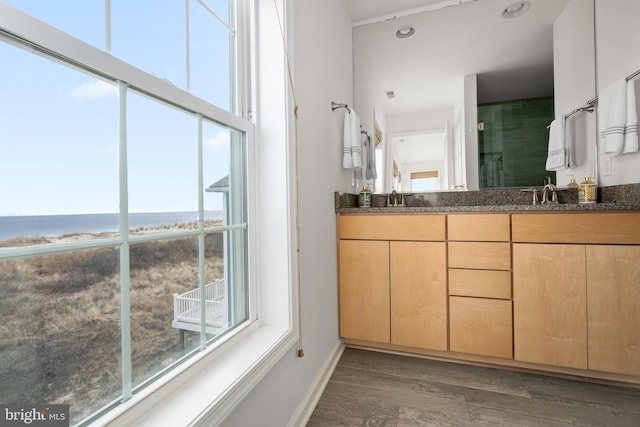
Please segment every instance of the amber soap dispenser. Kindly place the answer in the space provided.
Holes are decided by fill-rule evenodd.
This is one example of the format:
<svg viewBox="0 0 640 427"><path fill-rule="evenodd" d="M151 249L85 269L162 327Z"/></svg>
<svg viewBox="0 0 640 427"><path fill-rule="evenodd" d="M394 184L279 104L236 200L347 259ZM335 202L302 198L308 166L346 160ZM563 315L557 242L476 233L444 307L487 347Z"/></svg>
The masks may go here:
<svg viewBox="0 0 640 427"><path fill-rule="evenodd" d="M597 199L597 188L596 184L592 181L590 176L586 176L584 180L579 184L578 191L578 203L596 203Z"/></svg>

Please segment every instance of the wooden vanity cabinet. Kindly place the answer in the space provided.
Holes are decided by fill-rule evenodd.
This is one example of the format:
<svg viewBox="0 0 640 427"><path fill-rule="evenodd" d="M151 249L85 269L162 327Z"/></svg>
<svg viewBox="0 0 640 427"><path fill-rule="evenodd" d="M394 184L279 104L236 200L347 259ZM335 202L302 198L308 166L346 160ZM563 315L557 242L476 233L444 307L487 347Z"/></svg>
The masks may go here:
<svg viewBox="0 0 640 427"><path fill-rule="evenodd" d="M449 296L449 305L450 351L464 353L505 358L513 358L512 327L511 273L510 214L450 214L448 218Z"/></svg>
<svg viewBox="0 0 640 427"><path fill-rule="evenodd" d="M423 349L447 350L447 311L445 219L444 215L375 215L342 215L338 216L340 334L343 338L368 342L376 342Z"/></svg>
<svg viewBox="0 0 640 427"><path fill-rule="evenodd" d="M513 234L514 343L516 360L629 375L640 375L640 264L640 213L549 213L545 214L516 214L512 216Z"/></svg>
<svg viewBox="0 0 640 427"><path fill-rule="evenodd" d="M640 212L557 212L531 213L512 213L426 214L338 214L339 286L340 334L349 343L396 351L404 351L498 364L503 360L504 365L620 380L640 378Z"/></svg>

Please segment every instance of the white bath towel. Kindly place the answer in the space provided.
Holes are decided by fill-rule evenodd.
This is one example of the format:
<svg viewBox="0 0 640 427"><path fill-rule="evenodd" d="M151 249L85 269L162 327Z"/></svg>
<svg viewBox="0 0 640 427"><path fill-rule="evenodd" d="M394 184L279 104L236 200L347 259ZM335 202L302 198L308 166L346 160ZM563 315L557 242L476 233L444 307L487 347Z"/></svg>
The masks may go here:
<svg viewBox="0 0 640 427"><path fill-rule="evenodd" d="M627 80L621 79L602 91L599 95L598 100L598 123L600 135L599 148L599 154L614 155L621 153L624 141L624 133L627 116Z"/></svg>
<svg viewBox="0 0 640 427"><path fill-rule="evenodd" d="M566 169L568 165L567 154L565 139L565 128L566 120L564 116L551 122L549 133L548 154L546 165L546 171L556 171Z"/></svg>
<svg viewBox="0 0 640 427"><path fill-rule="evenodd" d="M622 152L623 153L631 153L638 152L639 148L638 139L638 117L636 105L636 97L635 84L633 78L627 82L627 111Z"/></svg>

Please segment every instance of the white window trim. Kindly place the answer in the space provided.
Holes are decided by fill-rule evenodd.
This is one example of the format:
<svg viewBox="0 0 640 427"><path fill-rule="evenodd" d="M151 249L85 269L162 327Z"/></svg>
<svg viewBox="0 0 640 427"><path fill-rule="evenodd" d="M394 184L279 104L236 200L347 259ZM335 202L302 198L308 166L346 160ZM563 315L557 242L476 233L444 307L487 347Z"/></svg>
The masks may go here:
<svg viewBox="0 0 640 427"><path fill-rule="evenodd" d="M220 424L255 386L295 344L297 337L293 330L262 325L256 322L247 326L213 351L209 351L189 360L173 375L166 376L94 422L89 426L158 426L162 425L181 426L191 425L198 426L211 426Z"/></svg>
<svg viewBox="0 0 640 427"><path fill-rule="evenodd" d="M134 425L138 426L179 425L211 426L221 423L255 386L287 352L294 352L297 339L296 290L292 283L297 271L295 256L295 194L292 176L296 161L290 140L293 133L290 90L286 78L286 68L279 28L271 0L251 0L251 28L260 32L251 36L252 41L262 43L256 52L258 64L254 64L254 89L250 95L253 101L258 154L249 147L248 169L256 172L250 175L248 184L249 222L249 279L256 297L251 299L258 320L241 326L239 331L221 339L216 345L189 359L176 369L93 422L92 426L114 425ZM231 127L250 133L255 129L250 122L183 92L161 78L151 79L145 73L90 46L77 50L77 40L55 29L32 24L38 21L0 1L0 29L20 28L18 37L51 49L77 64L99 64L109 78L120 79L123 74L130 86L143 93L165 94L167 100L177 96L183 104L216 121L222 118ZM292 2L277 0L285 27L290 28ZM290 46L292 41L289 31L285 31Z"/></svg>

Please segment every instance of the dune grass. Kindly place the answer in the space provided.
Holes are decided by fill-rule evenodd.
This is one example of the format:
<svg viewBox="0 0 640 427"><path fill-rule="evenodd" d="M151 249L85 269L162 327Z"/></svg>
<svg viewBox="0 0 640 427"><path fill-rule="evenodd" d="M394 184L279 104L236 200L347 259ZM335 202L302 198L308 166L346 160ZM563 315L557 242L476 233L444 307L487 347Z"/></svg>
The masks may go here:
<svg viewBox="0 0 640 427"><path fill-rule="evenodd" d="M119 248L100 249L41 256L0 262L0 383L0 403L67 403L71 405L72 422L76 422L118 397L121 392L121 360ZM179 331L171 327L173 316L173 293L183 293L198 286L197 238L179 238L132 245L130 249L132 366L134 386L180 358ZM209 235L206 239L205 269L208 282L223 276L222 235ZM21 238L20 245L48 243L40 238Z"/></svg>

